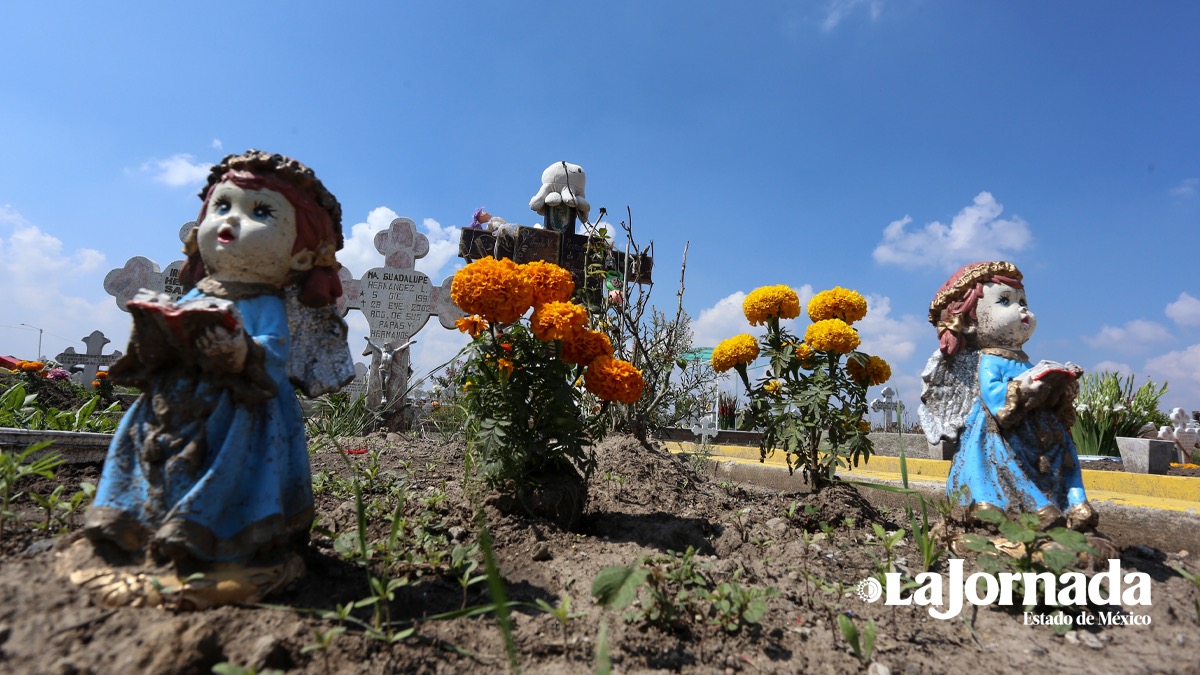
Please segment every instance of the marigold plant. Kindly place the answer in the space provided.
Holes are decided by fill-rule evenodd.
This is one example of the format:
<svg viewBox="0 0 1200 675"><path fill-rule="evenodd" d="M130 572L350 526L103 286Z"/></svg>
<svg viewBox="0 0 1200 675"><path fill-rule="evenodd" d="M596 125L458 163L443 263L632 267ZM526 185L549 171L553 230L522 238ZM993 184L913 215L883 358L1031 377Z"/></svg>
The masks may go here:
<svg viewBox="0 0 1200 675"><path fill-rule="evenodd" d="M811 321L818 322L829 319L839 319L848 324L852 324L864 318L867 312L867 303L864 297L856 291L837 287L820 292L809 301L808 314Z"/></svg>
<svg viewBox="0 0 1200 675"><path fill-rule="evenodd" d="M571 340L563 343L562 358L569 363L579 365L587 366L597 357L602 355L612 356L614 352L610 338L604 333L589 329L577 332Z"/></svg>
<svg viewBox="0 0 1200 675"><path fill-rule="evenodd" d="M821 352L833 352L839 354L849 354L859 346L861 340L856 330L841 319L832 318L817 321L809 326L806 331L804 340L813 350Z"/></svg>
<svg viewBox="0 0 1200 675"><path fill-rule="evenodd" d="M590 363L584 376L585 386L587 390L603 400L627 404L633 403L642 397L644 386L643 374L628 362L604 355L597 357Z"/></svg>
<svg viewBox="0 0 1200 675"><path fill-rule="evenodd" d="M534 303L534 286L521 268L510 259L496 260L489 256L472 262L456 273L451 285L451 300L469 315L479 315L485 320L495 323L511 323L517 321Z"/></svg>
<svg viewBox="0 0 1200 675"><path fill-rule="evenodd" d="M760 451L764 459L780 449L785 453L789 470L800 469L817 490L832 483L839 468L849 468L869 459L872 451L868 423L867 387L881 383L890 377L890 367L882 359L855 351L862 342L857 331L848 324L863 318L867 310L860 294L839 287L816 295L808 313L814 322L807 328L803 341L779 323L784 314L775 315L763 309L765 301L754 303L754 312L747 308L748 320L762 319L768 328L761 340L743 334L722 342L713 352L713 367L721 372L735 367L747 390L749 405L738 414L741 428L759 428L762 432ZM761 354L769 360L765 373L752 383L745 366Z"/></svg>
<svg viewBox="0 0 1200 675"><path fill-rule="evenodd" d="M889 380L891 376L891 369L889 364L882 358L875 356L869 356L864 359L860 358L851 358L847 360L846 369L852 379L856 382L870 386L877 386Z"/></svg>
<svg viewBox="0 0 1200 675"><path fill-rule="evenodd" d="M724 372L732 368L738 368L743 371L746 365L750 364L759 356L760 350L758 342L751 334L740 334L721 342L712 351L712 364L715 371Z"/></svg>
<svg viewBox="0 0 1200 675"><path fill-rule="evenodd" d="M588 316L585 308L570 302L553 301L537 306L530 319L530 325L533 333L538 339L546 341L552 340L569 341L587 324Z"/></svg>
<svg viewBox="0 0 1200 675"><path fill-rule="evenodd" d="M612 358L613 348L606 335L587 329L588 314L585 308L567 300L574 285L565 269L543 262L520 265L485 258L460 269L452 283L452 299L471 315L455 322L459 329L472 335L461 370L456 373L468 417L469 470L496 487L514 492L520 498L541 483L571 471L585 483L596 463L589 446L600 437L600 431L587 427L587 417L582 412L583 393L573 385L580 376L587 380L589 389L606 400L628 403L641 396L641 374L626 362ZM532 306L534 311L525 319L524 313Z"/></svg>
<svg viewBox="0 0 1200 675"><path fill-rule="evenodd" d="M532 285L534 306L550 302L565 302L571 299L575 289L575 283L569 271L557 265L543 261L534 261L520 265Z"/></svg>
<svg viewBox="0 0 1200 675"><path fill-rule="evenodd" d="M801 309L799 299L795 291L786 285L763 286L751 292L745 299L743 303L743 310L746 317L752 326L767 324L770 320L789 319L798 317Z"/></svg>

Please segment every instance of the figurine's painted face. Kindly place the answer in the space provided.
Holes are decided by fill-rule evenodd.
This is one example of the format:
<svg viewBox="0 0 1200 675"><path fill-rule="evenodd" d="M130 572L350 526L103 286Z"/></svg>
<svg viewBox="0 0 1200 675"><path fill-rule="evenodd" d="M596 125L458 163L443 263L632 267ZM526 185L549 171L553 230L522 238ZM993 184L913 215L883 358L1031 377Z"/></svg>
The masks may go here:
<svg viewBox="0 0 1200 675"><path fill-rule="evenodd" d="M285 284L294 265L292 252L297 234L295 209L281 193L268 189L245 189L231 182L218 184L210 196L204 220L199 225L198 240L201 256L209 275L219 281L265 283L281 286Z"/></svg>
<svg viewBox="0 0 1200 675"><path fill-rule="evenodd" d="M986 283L976 308L976 338L980 347L1000 347L1019 348L1031 337L1036 327L1036 318L1027 306L1026 294L1023 288L1015 288L997 283Z"/></svg>

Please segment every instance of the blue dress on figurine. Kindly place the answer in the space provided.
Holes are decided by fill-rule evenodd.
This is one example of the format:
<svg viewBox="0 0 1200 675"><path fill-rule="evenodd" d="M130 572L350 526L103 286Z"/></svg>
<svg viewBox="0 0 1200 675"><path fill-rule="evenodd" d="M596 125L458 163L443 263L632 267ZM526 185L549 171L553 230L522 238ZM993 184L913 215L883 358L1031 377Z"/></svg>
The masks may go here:
<svg viewBox="0 0 1200 675"><path fill-rule="evenodd" d="M1009 404L1010 382L1032 367L1028 360L1016 360L984 351L978 359L979 394L966 418L960 437L959 448L952 461L946 489L952 494L964 486L969 489L969 502L993 505L1003 510L1036 512L1053 505L1063 512L1087 500L1071 434L1054 412L1043 409L1022 409L1021 403Z"/></svg>
<svg viewBox="0 0 1200 675"><path fill-rule="evenodd" d="M251 345L246 369L236 381L187 361L167 365L171 376L147 380L143 396L130 408L113 438L86 528L90 538L108 540L133 553L148 545L155 554L177 561L233 562L265 558L307 535L313 516L311 477L302 416L288 376L289 327L285 302L277 290L225 303L235 307ZM135 329L146 342L160 314L134 311ZM178 303L202 311L211 298L195 288ZM145 345L138 356L143 363L158 358Z"/></svg>

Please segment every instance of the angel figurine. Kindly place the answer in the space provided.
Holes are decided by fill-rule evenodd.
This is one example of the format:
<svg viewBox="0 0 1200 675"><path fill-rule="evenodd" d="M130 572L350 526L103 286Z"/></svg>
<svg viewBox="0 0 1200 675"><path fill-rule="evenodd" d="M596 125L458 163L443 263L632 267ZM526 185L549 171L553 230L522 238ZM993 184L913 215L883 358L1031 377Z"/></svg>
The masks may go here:
<svg viewBox="0 0 1200 675"><path fill-rule="evenodd" d="M1078 366L1045 361L1033 366L1022 348L1034 332L1037 320L1028 307L1021 272L1009 262L982 262L963 266L942 285L930 305L929 321L937 327L940 344L922 374L923 388L920 418L930 442L958 441L947 481L947 493L974 512L981 509L1037 513L1043 528L1065 526L1082 531L1093 531L1099 517L1086 497L1076 450L1070 431L1074 418L1073 402L1082 370Z"/></svg>
<svg viewBox="0 0 1200 675"><path fill-rule="evenodd" d="M341 206L307 166L284 156L252 150L240 155L230 155L214 166L200 195L204 203L185 244L186 262L180 276L189 291L179 302L145 291L128 304L134 323L129 350L110 370L112 381L142 390L113 437L82 539L66 553L71 581L96 590L107 605L158 605L169 599L186 609L255 600L303 576L304 564L298 553L306 543L315 512L303 420L293 384L312 396L337 389L354 378L345 325L333 305L342 292L335 251L342 247Z"/></svg>

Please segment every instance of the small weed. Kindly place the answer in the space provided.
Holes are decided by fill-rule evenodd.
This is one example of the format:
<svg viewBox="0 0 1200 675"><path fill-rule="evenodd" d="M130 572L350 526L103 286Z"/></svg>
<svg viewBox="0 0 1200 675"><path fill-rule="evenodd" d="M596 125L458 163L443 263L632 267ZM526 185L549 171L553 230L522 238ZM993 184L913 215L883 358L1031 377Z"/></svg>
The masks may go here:
<svg viewBox="0 0 1200 675"><path fill-rule="evenodd" d="M863 665L869 664L872 659L875 643L875 623L873 619L866 622L860 632L850 617L840 613L837 617L837 625L843 636L855 655Z"/></svg>

